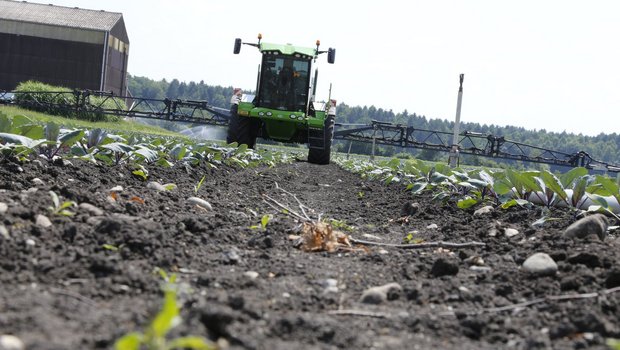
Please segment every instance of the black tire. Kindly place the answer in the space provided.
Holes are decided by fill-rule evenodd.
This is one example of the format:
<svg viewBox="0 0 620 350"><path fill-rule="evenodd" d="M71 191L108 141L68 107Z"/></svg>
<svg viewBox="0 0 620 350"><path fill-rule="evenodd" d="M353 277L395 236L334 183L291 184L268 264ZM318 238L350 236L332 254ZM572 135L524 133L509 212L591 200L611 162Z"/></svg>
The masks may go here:
<svg viewBox="0 0 620 350"><path fill-rule="evenodd" d="M308 162L314 164L322 165L326 165L330 163L331 152L331 148L334 132L335 116L329 115L326 119L324 125L324 149L318 149L310 148L308 155Z"/></svg>
<svg viewBox="0 0 620 350"><path fill-rule="evenodd" d="M260 127L259 121L254 118L246 117L238 117L238 137L239 135L238 144L246 144L249 148L254 149L258 133L259 125Z"/></svg>
<svg viewBox="0 0 620 350"><path fill-rule="evenodd" d="M240 117L237 112L238 106L234 105L231 109L231 114L228 127L227 138L227 143L231 143L236 142L240 145L245 144L250 148L254 148L255 146L259 126L259 122L253 118L247 117Z"/></svg>

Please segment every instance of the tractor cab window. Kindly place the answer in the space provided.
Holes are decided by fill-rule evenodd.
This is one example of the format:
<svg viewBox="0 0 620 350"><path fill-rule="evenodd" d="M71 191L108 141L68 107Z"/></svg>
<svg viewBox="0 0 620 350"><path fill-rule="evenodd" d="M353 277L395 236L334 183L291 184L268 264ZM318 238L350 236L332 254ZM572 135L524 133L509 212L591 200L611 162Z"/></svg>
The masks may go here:
<svg viewBox="0 0 620 350"><path fill-rule="evenodd" d="M281 110L292 111L305 111L308 100L310 61L308 60L287 56L268 54L264 54L263 58L261 75L257 106Z"/></svg>

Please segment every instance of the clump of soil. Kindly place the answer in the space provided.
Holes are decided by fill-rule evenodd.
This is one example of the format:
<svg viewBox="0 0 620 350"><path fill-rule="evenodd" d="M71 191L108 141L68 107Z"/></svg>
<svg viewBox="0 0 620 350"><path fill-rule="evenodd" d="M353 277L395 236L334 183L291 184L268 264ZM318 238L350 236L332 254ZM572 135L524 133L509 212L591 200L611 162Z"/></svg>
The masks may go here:
<svg viewBox="0 0 620 350"><path fill-rule="evenodd" d="M574 212L553 210L550 215L557 219L536 230L530 224L542 216L540 209L512 208L474 216L474 210L459 210L455 205L432 202L429 195L414 197L397 184L386 186L361 179L335 165L319 166L301 162L269 168L242 169L150 168L148 182L135 178L125 166L110 167L72 160L73 165L38 162L19 164L4 161L0 168L0 203L7 204L0 225L0 333L17 335L29 349L108 349L126 332L143 329L157 312L162 301L161 280L155 269L176 273L184 289L180 295L183 323L171 335L199 335L234 349L309 349L364 348L389 349L605 348L605 338L620 337L620 293L610 289L620 286L620 242L613 231L602 241L596 237L573 240L562 236L563 230L576 220ZM300 222L266 204L263 194L292 206L296 205L280 188L294 195L315 214L344 224L339 230L356 239L383 243L424 242L484 242L483 247L408 249L370 244L363 249L331 249L314 252L296 248L291 236ZM522 263L534 253L547 253L558 266L555 274L535 275L522 270ZM69 208L73 216L53 215L47 208L52 205L49 190L82 206ZM368 289L389 285L391 290L367 303L361 297ZM163 192L146 184L150 181L176 184L178 188ZM418 202L417 208L405 221L400 218L404 204ZM189 199L196 196L211 203L211 210ZM266 213L274 216L263 229L261 219ZM204 174L207 178L196 194L195 187ZM518 234L504 235L505 228L517 229ZM50 225L40 215L50 218Z"/></svg>

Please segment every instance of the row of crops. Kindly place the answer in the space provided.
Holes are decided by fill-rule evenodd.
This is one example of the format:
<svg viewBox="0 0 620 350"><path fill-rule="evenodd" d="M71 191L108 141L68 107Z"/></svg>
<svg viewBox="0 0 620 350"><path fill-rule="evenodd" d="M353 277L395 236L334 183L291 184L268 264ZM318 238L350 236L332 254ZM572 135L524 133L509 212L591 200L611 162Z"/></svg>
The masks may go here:
<svg viewBox="0 0 620 350"><path fill-rule="evenodd" d="M620 212L620 190L616 180L603 175L591 175L586 168L575 168L559 176L546 170L536 171L527 171L451 168L444 164L432 164L417 160L404 160L395 159L378 163L359 160L343 160L336 157L336 161L340 166L365 178L382 181L386 184L399 183L415 195L424 191L432 193L434 200L441 202L454 200L459 208L465 209L481 204L492 205L507 209L513 206L530 206L535 204L547 207L559 206L580 210L603 212L616 217ZM94 162L101 162L112 165L126 164L132 167L135 175L145 178L149 175L144 165L153 164L168 167L178 164L189 166L204 164L210 167L216 167L220 164L242 167L268 166L291 161L297 156L284 151L252 150L245 146L229 145L225 147L185 139L137 134L113 134L101 129L65 129L53 123L42 125L24 116L18 115L10 117L0 113L0 154L4 157L14 157L23 161L35 157L42 157L50 161L63 157L73 157Z"/></svg>
<svg viewBox="0 0 620 350"><path fill-rule="evenodd" d="M620 211L620 190L616 180L604 175L591 175L586 168L575 168L560 175L544 170L538 171L516 171L509 169L504 170L451 168L443 164L429 164L419 160L393 160L377 163L354 160L338 160L339 165L348 170L368 179L382 181L386 184L400 183L414 194L426 191L432 193L434 201L443 202L453 200L459 208L464 209L483 204L496 206L506 209L515 206L528 206L539 205L546 208L555 207L566 207L576 211L581 210L604 213L620 220L617 215Z"/></svg>
<svg viewBox="0 0 620 350"><path fill-rule="evenodd" d="M238 146L233 144L226 147L186 139L130 133L111 133L102 129L93 129L87 130L78 128L66 129L52 122L42 125L24 116L18 115L10 117L0 113L0 156L7 158L14 158L24 162L37 156L52 161L66 157L78 158L86 161L101 162L111 165L125 165L135 168L134 175L147 177L145 165L149 164L169 167L179 164L190 166L205 165L209 167L216 167L220 164L243 167L254 167L260 165L272 166L279 163L289 162L293 159L289 154L281 152L257 151L248 148L244 145Z"/></svg>

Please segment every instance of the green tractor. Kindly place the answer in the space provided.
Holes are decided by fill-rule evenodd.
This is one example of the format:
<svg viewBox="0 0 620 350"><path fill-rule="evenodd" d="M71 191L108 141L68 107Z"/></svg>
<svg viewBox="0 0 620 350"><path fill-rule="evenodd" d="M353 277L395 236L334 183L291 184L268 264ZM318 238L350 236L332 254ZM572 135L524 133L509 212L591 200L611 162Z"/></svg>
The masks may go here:
<svg viewBox="0 0 620 350"><path fill-rule="evenodd" d="M316 164L329 164L335 119L335 100L328 99L328 102L316 102L315 98L318 72L317 68L312 75L312 66L320 54L327 53L328 63L333 64L335 60L335 49L319 51L320 42L316 41L316 48L299 47L289 44L283 45L260 42L262 37L259 33L258 43L243 43L238 37L235 41L234 54L239 54L242 44L257 47L262 55L262 63L259 67L256 95L244 94L233 98L228 130L227 142L232 143L245 144L253 149L257 137L288 143L304 143L309 145L308 162Z"/></svg>

